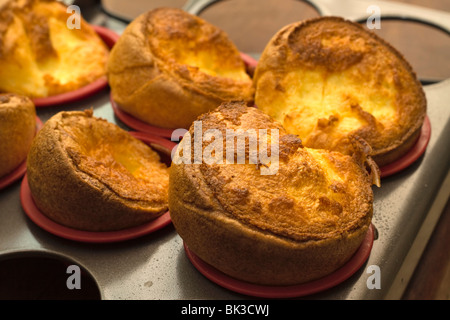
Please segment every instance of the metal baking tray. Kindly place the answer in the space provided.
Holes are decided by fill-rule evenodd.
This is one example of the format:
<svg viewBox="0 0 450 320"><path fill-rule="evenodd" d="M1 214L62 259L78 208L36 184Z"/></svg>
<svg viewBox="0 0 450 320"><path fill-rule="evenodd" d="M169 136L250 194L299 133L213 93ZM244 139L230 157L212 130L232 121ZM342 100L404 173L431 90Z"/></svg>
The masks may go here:
<svg viewBox="0 0 450 320"><path fill-rule="evenodd" d="M253 297L233 292L210 281L195 268L186 255L182 240L171 225L151 234L123 242L93 244L69 240L53 235L34 224L26 215L21 205L20 194L21 180L0 191L0 269L5 260L15 257L42 255L62 259L67 263L78 265L91 276L99 291L98 298L106 300L172 300L189 299L212 300L247 299ZM392 176L383 179L381 188L374 187L374 211L373 224L376 229L376 235L369 258L359 270L345 281L332 288L304 297L310 299L400 299L402 294L450 194L449 166L450 162L450 79L424 86L428 103L428 115L431 125L431 137L425 153L413 164L406 169ZM114 114L109 99L109 91L107 88L86 99L64 105L37 109L38 115L43 122L61 110L82 110L92 107L95 115L129 130ZM370 4L378 4L389 17L408 18L437 26L450 34L450 14L392 2L370 1ZM368 1L339 1L339 6L328 0L309 0L323 15L339 15L355 20L365 19ZM103 26L120 34L128 23L122 19L115 18L103 10L100 3L95 1L75 1L81 8L81 12L90 23ZM187 1L184 10L197 14L216 1ZM369 266L379 266L381 284L380 288L370 288L368 284L371 274ZM32 271L35 265L31 264L27 267Z"/></svg>

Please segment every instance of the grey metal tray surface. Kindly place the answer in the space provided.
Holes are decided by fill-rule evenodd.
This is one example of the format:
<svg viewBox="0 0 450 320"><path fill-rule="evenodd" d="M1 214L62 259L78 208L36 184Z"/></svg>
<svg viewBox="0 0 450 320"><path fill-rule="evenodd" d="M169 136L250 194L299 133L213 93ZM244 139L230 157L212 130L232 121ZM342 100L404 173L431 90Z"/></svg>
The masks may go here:
<svg viewBox="0 0 450 320"><path fill-rule="evenodd" d="M441 82L424 86L428 104L428 111L432 132L428 146L423 156L404 171L383 179L381 188L374 187L374 211L373 224L376 229L376 237L368 260L355 274L341 284L322 292L305 297L309 299L399 299L450 194L449 166L450 162L450 79ZM24 254L38 252L65 258L85 268L94 278L104 300L136 300L221 299L225 300L254 298L225 289L209 280L192 265L185 253L182 240L171 225L151 234L123 242L98 244L77 242L56 236L40 228L29 219L21 206L20 193L21 180L0 191L0 266L3 258L12 253ZM114 114L109 99L109 89L105 89L89 98L65 105L37 109L38 116L44 122L60 110L82 110L92 107L95 115L128 129ZM115 19L96 7L82 8L82 13L89 9L89 22L110 28L120 34L126 26L125 22ZM381 288L369 288L368 283L371 274L369 266L379 266ZM193 1L188 4L198 10Z"/></svg>

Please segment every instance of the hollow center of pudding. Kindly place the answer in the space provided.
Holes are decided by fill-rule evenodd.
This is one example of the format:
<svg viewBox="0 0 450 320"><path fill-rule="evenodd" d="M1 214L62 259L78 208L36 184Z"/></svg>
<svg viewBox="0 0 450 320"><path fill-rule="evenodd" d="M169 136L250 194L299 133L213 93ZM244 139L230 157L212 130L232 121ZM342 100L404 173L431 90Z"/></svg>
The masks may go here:
<svg viewBox="0 0 450 320"><path fill-rule="evenodd" d="M305 146L340 151L351 136L358 136L370 144L375 153L390 147L409 131L413 122L418 120L414 107L420 103L420 95L415 78L402 58L387 45L356 28L345 24L326 23L322 25L306 25L291 32L279 55L278 68L270 66L263 70L258 79L255 96L255 104L282 123L287 132L299 135ZM263 55L261 66L276 63ZM282 63L291 66L286 68Z"/></svg>
<svg viewBox="0 0 450 320"><path fill-rule="evenodd" d="M80 29L69 29L67 23L70 16L64 7L59 4L51 2L33 3L33 6L15 13L5 32L3 41L4 45L5 63L1 64L0 70L1 90L7 92L16 92L33 97L45 97L71 91L92 82L105 74L108 50L104 43L84 23Z"/></svg>
<svg viewBox="0 0 450 320"><path fill-rule="evenodd" d="M168 169L166 165L160 162L160 157L154 150L141 141L134 138L127 132L114 125L103 120L89 117L71 117L70 124L67 120L62 135L63 144L74 164L79 170L101 182L123 198L159 202L167 201L168 175Z"/></svg>
<svg viewBox="0 0 450 320"><path fill-rule="evenodd" d="M397 92L389 79L385 79L380 83L375 83L368 85L353 76L351 69L338 73L329 74L320 71L304 69L290 72L283 81L294 85L287 85L286 108L283 114L278 114L278 119L283 122L288 132L296 133L306 138L315 130L320 130L329 125L329 129L343 134L347 134L365 126L377 131L376 122L389 127L397 120Z"/></svg>
<svg viewBox="0 0 450 320"><path fill-rule="evenodd" d="M106 46L97 37L85 30L81 33L81 29L68 29L64 20L57 19L52 17L48 21L50 32L51 43L57 52L57 55L51 57L45 61L38 64L41 72L50 74L63 85L69 84L76 79L80 79L85 82L77 85L83 85L91 82L103 75L105 72L105 64L108 53Z"/></svg>
<svg viewBox="0 0 450 320"><path fill-rule="evenodd" d="M245 80L249 78L245 71L243 64L237 63L233 66L226 61L221 61L220 52L215 52L216 48L199 48L194 45L192 49L185 52L181 52L176 58L179 63L187 66L192 69L197 69L200 71L209 75L228 78L235 80Z"/></svg>
<svg viewBox="0 0 450 320"><path fill-rule="evenodd" d="M249 76L246 72L245 65L238 51L234 45L222 31L211 25L197 19L178 12L174 12L170 15L156 14L152 17L152 29L149 41L152 50L159 58L185 67L189 70L191 75L200 72L211 76L227 78L239 81L249 81Z"/></svg>

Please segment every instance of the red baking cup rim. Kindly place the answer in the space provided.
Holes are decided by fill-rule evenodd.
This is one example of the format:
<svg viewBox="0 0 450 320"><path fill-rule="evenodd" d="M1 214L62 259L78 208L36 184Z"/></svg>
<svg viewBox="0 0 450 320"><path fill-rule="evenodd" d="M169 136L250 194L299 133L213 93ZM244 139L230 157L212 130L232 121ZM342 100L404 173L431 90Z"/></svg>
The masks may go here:
<svg viewBox="0 0 450 320"><path fill-rule="evenodd" d="M172 154L173 149L177 146L177 143L166 139L162 137L157 135L153 135L145 132L135 131L129 131L130 134L136 138L144 142L152 147L155 147L154 144L163 148L162 152L163 151L169 156L173 155ZM160 150L160 148L157 149Z"/></svg>
<svg viewBox="0 0 450 320"><path fill-rule="evenodd" d="M26 172L26 158L18 167L8 174L0 178L0 190L1 190L7 187L22 178ZM36 118L36 132L40 130L42 128L43 124L41 120L37 115Z"/></svg>
<svg viewBox="0 0 450 320"><path fill-rule="evenodd" d="M245 64L247 73L253 78L254 72L257 66L258 62L258 61L249 55L242 52L241 51L240 55Z"/></svg>
<svg viewBox="0 0 450 320"><path fill-rule="evenodd" d="M397 160L387 165L380 168L380 174L381 178L391 176L407 168L420 158L425 152L429 143L431 136L431 123L428 116L426 116L423 123L420 134L416 142L413 146L407 153Z"/></svg>
<svg viewBox="0 0 450 320"><path fill-rule="evenodd" d="M76 90L52 96L40 98L31 99L37 108L47 107L72 102L86 98L93 95L108 86L107 76L103 76L89 84ZM92 25L92 27L100 37L107 46L111 49L120 36L114 32L106 28L99 26Z"/></svg>
<svg viewBox="0 0 450 320"><path fill-rule="evenodd" d="M26 173L22 180L20 193L20 197L23 210L28 217L32 221L38 226L44 230L56 236L70 240L89 243L108 243L119 242L133 239L147 235L159 230L165 227L171 223L170 212L168 211L157 218L147 223L138 226L116 231L95 232L79 230L61 225L44 215L35 203L29 187ZM169 151L175 144L170 141L162 141L160 137L154 137L144 133L134 132L130 132L130 134L148 144L157 144L164 148L164 151Z"/></svg>
<svg viewBox="0 0 450 320"><path fill-rule="evenodd" d="M137 131L146 133L166 138L171 138L172 134L175 129L170 129L153 126L143 121L138 119L126 112L122 110L119 106L113 99L110 93L110 103L112 107L113 111L117 118L129 127Z"/></svg>
<svg viewBox="0 0 450 320"><path fill-rule="evenodd" d="M374 227L371 225L367 232L365 237L358 250L346 264L331 274L320 279L309 282L303 284L287 286L268 286L253 284L235 279L225 274L203 261L191 251L184 242L184 247L186 255L196 269L209 280L224 288L244 295L262 298L296 298L310 295L321 292L336 286L348 279L358 271L362 267L369 257L372 249L374 238Z"/></svg>
<svg viewBox="0 0 450 320"><path fill-rule="evenodd" d="M245 64L249 67L254 68L257 66L258 62L258 61L249 55L245 53L241 52L240 51L240 55Z"/></svg>

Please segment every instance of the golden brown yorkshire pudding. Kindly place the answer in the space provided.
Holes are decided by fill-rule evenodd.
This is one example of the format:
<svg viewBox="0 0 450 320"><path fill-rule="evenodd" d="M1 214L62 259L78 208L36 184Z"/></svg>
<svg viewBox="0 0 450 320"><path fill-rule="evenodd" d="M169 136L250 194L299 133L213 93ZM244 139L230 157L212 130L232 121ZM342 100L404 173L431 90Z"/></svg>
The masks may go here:
<svg viewBox="0 0 450 320"><path fill-rule="evenodd" d="M219 106L221 102L232 100L253 100L252 80L246 72L246 68L238 50L223 31L203 20L180 9L170 8L159 8L143 14L130 23L112 50L108 66L108 77L113 100L127 113L151 125L164 128L188 128L198 116Z"/></svg>
<svg viewBox="0 0 450 320"><path fill-rule="evenodd" d="M36 114L35 107L32 101L24 95L11 94L0 94L0 178L11 172L21 164L26 158L32 141L36 132Z"/></svg>
<svg viewBox="0 0 450 320"><path fill-rule="evenodd" d="M390 45L373 33L365 30L359 24L336 17L321 17L286 26L275 35L267 45L260 59L254 75L255 95L255 103L260 109L280 121L288 132L299 136L305 146L313 148L324 148L348 153L349 140L358 137L364 139L372 148L372 157L380 167L399 158L410 149L418 137L426 114L426 99L421 85L411 67L401 54Z"/></svg>
<svg viewBox="0 0 450 320"><path fill-rule="evenodd" d="M114 124L93 116L92 110L84 111L61 112L50 118L36 136L31 147L27 162L27 176L31 193L37 207L49 218L60 224L77 229L91 231L107 231L118 230L139 225L157 218L168 210L168 183L169 175L167 166L161 162L158 154L148 146Z"/></svg>
<svg viewBox="0 0 450 320"><path fill-rule="evenodd" d="M263 285L289 285L303 283L328 275L346 263L360 246L371 222L373 197L370 178L366 170L350 156L326 150L305 148L296 136L287 134L282 126L256 108L246 107L244 103L224 103L217 109L200 117L202 129L195 128L200 122L194 124L179 144L171 166L169 189L169 207L173 224L188 248L204 261L226 274L240 280ZM252 148L250 142L254 137L252 132L257 132L258 150L268 150L269 160L251 161ZM203 148L196 150L198 135L203 135ZM217 147L231 142L226 151L220 152ZM237 159L244 151L246 162L239 164ZM247 135L247 145L236 142ZM196 163L195 157L203 153L203 161ZM237 133L241 130L242 135L228 136L226 131ZM270 170L271 174L263 173L264 168ZM209 154L215 161L207 161Z"/></svg>
<svg viewBox="0 0 450 320"><path fill-rule="evenodd" d="M80 88L106 75L106 66L109 50L92 28L81 16L72 16L76 13L67 12L67 7L60 2L52 0L11 0L0 8L0 92L11 92L23 94L32 98L53 96ZM78 18L80 23L78 30L75 23ZM75 28L70 30L72 22Z"/></svg>

